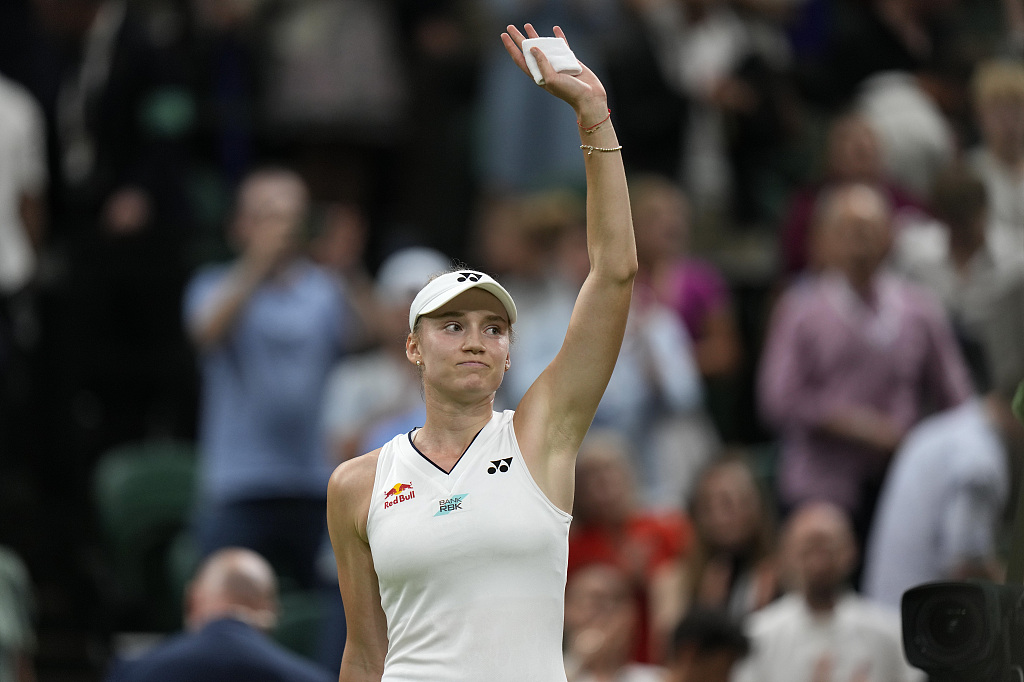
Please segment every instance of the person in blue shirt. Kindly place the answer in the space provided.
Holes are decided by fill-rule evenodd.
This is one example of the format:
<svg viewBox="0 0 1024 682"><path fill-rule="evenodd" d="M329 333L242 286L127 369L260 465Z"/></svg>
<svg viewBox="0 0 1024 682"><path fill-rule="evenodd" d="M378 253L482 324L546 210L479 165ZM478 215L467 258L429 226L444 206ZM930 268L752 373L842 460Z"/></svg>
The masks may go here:
<svg viewBox="0 0 1024 682"><path fill-rule="evenodd" d="M184 304L185 321L199 358L202 386L199 440L201 454L199 504L195 531L202 556L225 546L245 546L264 555L281 575L303 587L317 587L316 554L326 531L326 487L330 475L320 408L328 373L359 330L358 319L348 304L342 280L302 256L301 237L309 202L307 188L299 175L285 168L262 168L251 173L240 186L230 235L242 252L233 263L208 266L196 273L186 290Z"/></svg>

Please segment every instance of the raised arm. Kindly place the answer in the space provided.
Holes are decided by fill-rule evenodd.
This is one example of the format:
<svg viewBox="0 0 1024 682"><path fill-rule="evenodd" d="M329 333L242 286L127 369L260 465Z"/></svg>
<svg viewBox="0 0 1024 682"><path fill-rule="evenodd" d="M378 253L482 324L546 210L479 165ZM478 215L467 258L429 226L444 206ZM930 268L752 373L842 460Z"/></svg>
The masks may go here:
<svg viewBox="0 0 1024 682"><path fill-rule="evenodd" d="M563 346L554 360L529 389L516 409L515 428L519 444L535 479L548 496L564 510L571 506L575 454L591 423L618 357L629 311L633 279L638 267L625 174L620 149L608 108L606 91L597 77L584 64L578 76L555 72L541 51L533 49L545 83L542 88L572 106L580 125L581 153L587 176L587 236L590 270L578 296ZM501 37L510 56L524 72L529 73L521 47L525 38L538 36L532 25L525 24L525 36L512 25ZM554 28L555 37L566 38L559 27Z"/></svg>

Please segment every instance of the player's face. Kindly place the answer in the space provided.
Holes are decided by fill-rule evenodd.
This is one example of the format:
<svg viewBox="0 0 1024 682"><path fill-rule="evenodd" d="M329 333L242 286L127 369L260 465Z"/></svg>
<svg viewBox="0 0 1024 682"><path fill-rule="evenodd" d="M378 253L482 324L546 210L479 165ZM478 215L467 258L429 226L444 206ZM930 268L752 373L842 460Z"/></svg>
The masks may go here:
<svg viewBox="0 0 1024 682"><path fill-rule="evenodd" d="M411 337L406 349L411 361L421 361L426 386L447 393L487 394L496 392L509 364L509 324L507 312L495 296L481 289L471 289L458 296L441 308L420 318L417 334Z"/></svg>

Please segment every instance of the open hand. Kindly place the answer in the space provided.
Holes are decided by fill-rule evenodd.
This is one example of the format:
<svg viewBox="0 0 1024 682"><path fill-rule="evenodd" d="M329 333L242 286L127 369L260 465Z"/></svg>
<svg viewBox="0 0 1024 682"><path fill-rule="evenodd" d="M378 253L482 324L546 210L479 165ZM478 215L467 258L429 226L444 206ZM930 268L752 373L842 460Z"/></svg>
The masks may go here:
<svg viewBox="0 0 1024 682"><path fill-rule="evenodd" d="M575 76L555 71L539 47L531 50L537 60L544 82L542 86L547 91L570 104L576 112L581 125L596 123L607 116L607 95L604 87L594 73L585 65L579 62L583 72ZM525 35L512 25L507 26L507 32L501 35L503 44L517 66L532 79L522 51L522 44L525 39L539 37L538 33L530 23L524 25ZM555 36L566 40L565 36L560 27L556 26L552 28Z"/></svg>

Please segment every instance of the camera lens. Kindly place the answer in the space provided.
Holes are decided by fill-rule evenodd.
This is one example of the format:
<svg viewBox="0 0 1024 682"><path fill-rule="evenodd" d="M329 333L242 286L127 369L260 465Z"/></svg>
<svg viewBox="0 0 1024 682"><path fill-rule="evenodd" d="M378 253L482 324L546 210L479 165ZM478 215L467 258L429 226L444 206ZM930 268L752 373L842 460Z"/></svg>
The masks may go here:
<svg viewBox="0 0 1024 682"><path fill-rule="evenodd" d="M959 599L942 599L936 601L923 615L927 626L926 631L935 644L944 649L955 651L972 645L978 636L980 624L979 615L973 604Z"/></svg>
<svg viewBox="0 0 1024 682"><path fill-rule="evenodd" d="M983 599L979 599L980 594L972 594L968 591L955 590L932 595L923 601L917 615L916 644L932 663L960 663L976 660L984 656L988 649Z"/></svg>

